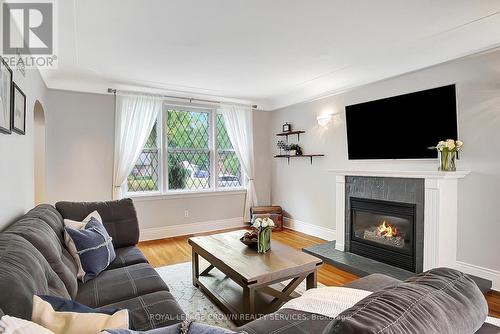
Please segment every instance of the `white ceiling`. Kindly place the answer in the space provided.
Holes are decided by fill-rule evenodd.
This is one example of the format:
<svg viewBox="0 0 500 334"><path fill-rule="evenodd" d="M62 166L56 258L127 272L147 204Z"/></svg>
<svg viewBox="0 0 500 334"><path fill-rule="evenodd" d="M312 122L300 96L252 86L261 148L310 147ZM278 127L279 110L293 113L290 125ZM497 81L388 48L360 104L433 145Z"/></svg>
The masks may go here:
<svg viewBox="0 0 500 334"><path fill-rule="evenodd" d="M239 100L258 104L260 109L270 110L440 63L500 45L500 0L377 0L141 0L58 0L57 5L59 14L58 69L41 71L48 88L104 93L108 87L168 93L187 96L209 96Z"/></svg>

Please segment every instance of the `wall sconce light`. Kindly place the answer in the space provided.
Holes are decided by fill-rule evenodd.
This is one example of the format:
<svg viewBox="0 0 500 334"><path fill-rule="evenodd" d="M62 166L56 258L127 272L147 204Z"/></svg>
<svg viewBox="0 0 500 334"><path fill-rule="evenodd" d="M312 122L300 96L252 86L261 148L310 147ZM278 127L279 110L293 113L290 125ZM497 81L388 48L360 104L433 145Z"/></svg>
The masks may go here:
<svg viewBox="0 0 500 334"><path fill-rule="evenodd" d="M323 127L327 125L331 120L333 115L331 114L325 114L327 115L317 116L317 119L318 125Z"/></svg>

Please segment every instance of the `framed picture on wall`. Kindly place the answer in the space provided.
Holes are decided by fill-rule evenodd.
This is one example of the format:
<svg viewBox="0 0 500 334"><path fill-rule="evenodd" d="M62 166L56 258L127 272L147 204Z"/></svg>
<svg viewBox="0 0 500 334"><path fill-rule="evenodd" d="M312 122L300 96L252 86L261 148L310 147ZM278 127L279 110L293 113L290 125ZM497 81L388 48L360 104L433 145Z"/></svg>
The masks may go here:
<svg viewBox="0 0 500 334"><path fill-rule="evenodd" d="M14 104L12 126L12 130L17 133L24 135L26 131L26 97L19 87L15 83L13 84L14 90Z"/></svg>
<svg viewBox="0 0 500 334"><path fill-rule="evenodd" d="M12 116L12 111L13 105L12 101L13 91L13 72L7 64L2 57L0 57L1 61L0 62L0 133L4 133L11 134Z"/></svg>

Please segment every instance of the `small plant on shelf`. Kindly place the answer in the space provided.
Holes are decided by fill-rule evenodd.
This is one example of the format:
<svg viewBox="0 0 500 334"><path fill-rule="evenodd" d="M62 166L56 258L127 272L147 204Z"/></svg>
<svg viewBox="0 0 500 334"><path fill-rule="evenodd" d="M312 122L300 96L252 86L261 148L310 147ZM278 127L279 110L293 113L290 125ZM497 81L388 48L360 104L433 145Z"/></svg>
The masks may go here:
<svg viewBox="0 0 500 334"><path fill-rule="evenodd" d="M288 150L290 155L301 155L303 154L302 149L298 144L292 144L288 145Z"/></svg>
<svg viewBox="0 0 500 334"><path fill-rule="evenodd" d="M302 130L286 131L287 129L283 128L284 131L276 134L277 137L285 137L286 141L280 140L277 143L277 147L279 150L279 154L275 155L274 158L287 159L289 165L292 158L308 158L312 165L313 161L313 158L319 157L323 157L325 154L304 154L302 148L297 144L288 144L289 135L297 135L297 141L300 141L300 135L306 132Z"/></svg>
<svg viewBox="0 0 500 334"><path fill-rule="evenodd" d="M277 147L278 147L280 151L280 155L282 155L282 150L285 151L287 151L288 145L283 141L281 140L277 142Z"/></svg>

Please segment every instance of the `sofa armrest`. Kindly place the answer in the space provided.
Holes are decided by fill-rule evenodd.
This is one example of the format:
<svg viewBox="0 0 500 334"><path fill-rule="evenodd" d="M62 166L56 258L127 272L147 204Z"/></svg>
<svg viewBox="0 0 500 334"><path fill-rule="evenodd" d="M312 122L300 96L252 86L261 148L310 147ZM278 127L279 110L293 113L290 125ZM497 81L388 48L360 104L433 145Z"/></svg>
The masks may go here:
<svg viewBox="0 0 500 334"><path fill-rule="evenodd" d="M96 202L70 202L64 201L56 203L56 208L65 219L69 219L79 221L83 220L90 213L97 210L103 220L103 224L113 240L112 241L115 248L137 245L139 238L139 226L136 211L132 200L128 198L116 201Z"/></svg>
<svg viewBox="0 0 500 334"><path fill-rule="evenodd" d="M387 287L399 285L402 281L392 277L382 274L375 273L377 274L372 274L358 279L348 283L344 285L344 287L369 291L374 292Z"/></svg>

